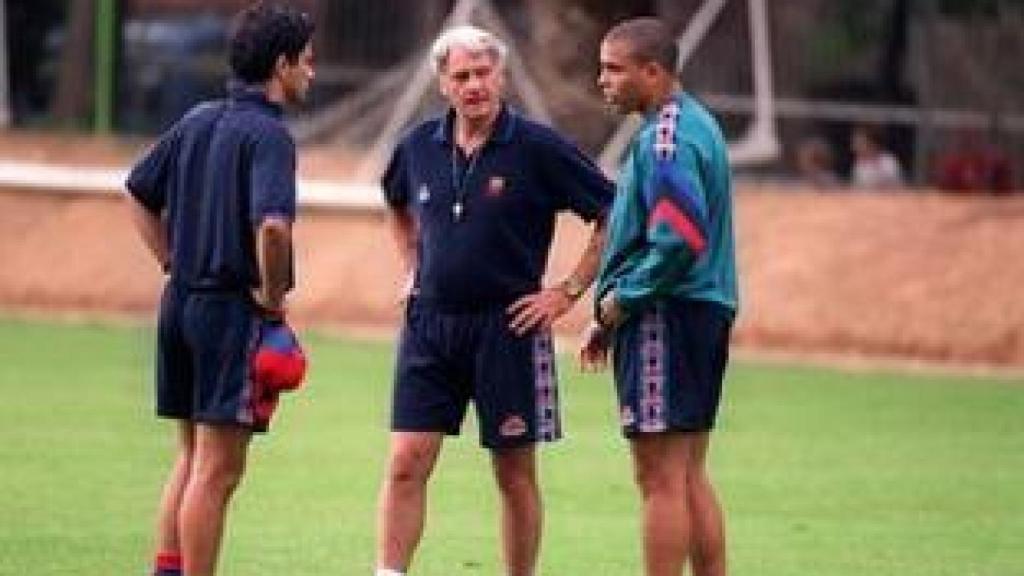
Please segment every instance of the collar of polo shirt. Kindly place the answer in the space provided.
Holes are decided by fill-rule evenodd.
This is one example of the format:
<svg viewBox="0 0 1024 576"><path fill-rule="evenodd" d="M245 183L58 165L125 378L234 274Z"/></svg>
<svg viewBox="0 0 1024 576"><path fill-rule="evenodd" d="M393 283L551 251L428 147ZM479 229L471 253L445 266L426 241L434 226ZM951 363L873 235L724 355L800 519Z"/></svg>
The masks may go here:
<svg viewBox="0 0 1024 576"><path fill-rule="evenodd" d="M516 125L516 113L504 102L495 121L495 127L487 142L508 143L511 139ZM450 145L452 141L452 129L455 119L455 111L450 107L442 122L438 123L437 129L434 133L433 138L437 142L446 146Z"/></svg>
<svg viewBox="0 0 1024 576"><path fill-rule="evenodd" d="M236 79L230 79L227 84L227 92L230 101L237 102L253 103L271 112L274 116L279 118L283 116L284 110L280 104L271 101L267 98L265 88L260 85L249 84Z"/></svg>

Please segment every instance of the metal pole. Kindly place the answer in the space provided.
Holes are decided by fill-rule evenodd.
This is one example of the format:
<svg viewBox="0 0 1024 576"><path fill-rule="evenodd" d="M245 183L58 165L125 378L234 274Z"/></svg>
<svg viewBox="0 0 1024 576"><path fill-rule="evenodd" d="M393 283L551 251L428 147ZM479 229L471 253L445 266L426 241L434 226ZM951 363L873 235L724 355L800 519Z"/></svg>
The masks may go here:
<svg viewBox="0 0 1024 576"><path fill-rule="evenodd" d="M689 61L692 54L706 36L724 8L728 0L711 0L703 3L686 26L686 28L677 40L678 51L677 74L681 74L684 68L685 63Z"/></svg>
<svg viewBox="0 0 1024 576"><path fill-rule="evenodd" d="M9 72L8 61L8 42L5 1L0 1L0 128L5 128L9 126L11 121Z"/></svg>
<svg viewBox="0 0 1024 576"><path fill-rule="evenodd" d="M935 118L932 76L932 69L935 63L929 56L929 48L934 40L933 33L936 16L936 7L933 0L920 0L916 6L918 10L917 14L921 21L917 43L917 85L919 97L918 104L921 114L914 142L914 170L907 174L915 185L922 186L927 183L928 165L933 148L933 140L935 136Z"/></svg>
<svg viewBox="0 0 1024 576"><path fill-rule="evenodd" d="M94 99L94 133L110 133L113 123L113 109L115 66L116 10L116 0L99 0L97 6L95 37L95 58Z"/></svg>

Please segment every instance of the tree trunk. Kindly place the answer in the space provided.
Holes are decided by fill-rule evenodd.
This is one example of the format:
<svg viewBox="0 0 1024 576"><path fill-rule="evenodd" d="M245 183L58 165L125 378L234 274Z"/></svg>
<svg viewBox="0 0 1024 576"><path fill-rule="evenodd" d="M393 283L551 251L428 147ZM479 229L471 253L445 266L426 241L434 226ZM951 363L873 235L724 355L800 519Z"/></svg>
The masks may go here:
<svg viewBox="0 0 1024 576"><path fill-rule="evenodd" d="M96 0L77 0L70 3L66 34L59 69L57 91L54 103L53 116L58 122L71 124L81 122L89 117L92 100L93 44Z"/></svg>

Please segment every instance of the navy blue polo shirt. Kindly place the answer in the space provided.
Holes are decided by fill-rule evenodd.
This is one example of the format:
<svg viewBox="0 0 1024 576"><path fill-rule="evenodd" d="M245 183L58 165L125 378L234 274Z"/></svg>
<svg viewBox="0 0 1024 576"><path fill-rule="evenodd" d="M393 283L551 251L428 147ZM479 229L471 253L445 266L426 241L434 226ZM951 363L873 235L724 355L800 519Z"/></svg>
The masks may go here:
<svg viewBox="0 0 1024 576"><path fill-rule="evenodd" d="M269 215L294 220L296 199L295 175L296 155L294 142L282 121L282 107L267 100L263 92L255 88L232 83L227 99L199 104L163 135L155 145L133 168L126 182L127 190L154 214L166 213L171 257L171 278L189 287L206 290L245 291L259 285L260 280L255 250L255 227Z"/></svg>
<svg viewBox="0 0 1024 576"><path fill-rule="evenodd" d="M489 139L472 158L466 158L454 145L452 130L454 112L419 125L400 142L382 179L385 201L394 209L409 209L418 224L418 257L416 288L419 299L453 310L470 310L507 305L519 297L538 290L546 265L558 211L570 210L588 222L604 214L613 199L614 186L584 154L549 128L529 120L504 106Z"/></svg>

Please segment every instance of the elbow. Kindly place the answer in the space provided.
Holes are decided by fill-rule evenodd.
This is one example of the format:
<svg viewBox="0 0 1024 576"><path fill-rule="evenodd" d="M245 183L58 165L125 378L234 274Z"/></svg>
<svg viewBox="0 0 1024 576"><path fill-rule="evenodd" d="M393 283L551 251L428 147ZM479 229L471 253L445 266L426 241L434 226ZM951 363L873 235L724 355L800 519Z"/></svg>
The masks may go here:
<svg viewBox="0 0 1024 576"><path fill-rule="evenodd" d="M260 225L259 230L261 236L278 239L290 239L292 223L285 218L271 217L263 220Z"/></svg>
<svg viewBox="0 0 1024 576"><path fill-rule="evenodd" d="M140 198L136 196L130 192L123 195L122 202L127 206L131 213L139 217L156 219L160 219L161 210L148 204Z"/></svg>
<svg viewBox="0 0 1024 576"><path fill-rule="evenodd" d="M259 226L257 235L258 241L258 245L262 247L261 250L265 250L274 253L280 253L289 249L292 239L291 228L291 223L285 219L277 218L266 218Z"/></svg>
<svg viewBox="0 0 1024 576"><path fill-rule="evenodd" d="M409 210L405 207L393 207L388 210L388 220L391 225L395 227L408 227L412 225L414 221L413 217Z"/></svg>

